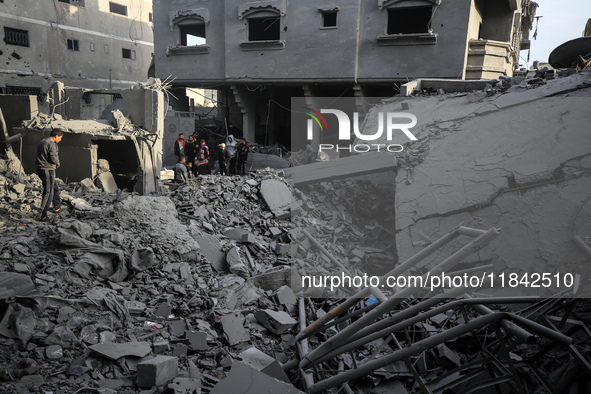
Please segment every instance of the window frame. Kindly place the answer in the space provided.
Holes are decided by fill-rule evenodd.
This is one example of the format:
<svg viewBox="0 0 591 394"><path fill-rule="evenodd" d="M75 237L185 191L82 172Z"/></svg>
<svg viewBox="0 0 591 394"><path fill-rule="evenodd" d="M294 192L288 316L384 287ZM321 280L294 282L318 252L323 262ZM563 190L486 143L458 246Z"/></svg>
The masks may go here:
<svg viewBox="0 0 591 394"><path fill-rule="evenodd" d="M438 34L433 31L433 16L435 15L436 9L440 4L442 0L379 0L379 8L385 12L385 30L384 34L377 37L378 46L400 46L423 45L433 45L437 43ZM396 33L391 31L391 22L392 14L397 11L409 11L414 9L430 9L430 16L426 31L422 32L402 33Z"/></svg>
<svg viewBox="0 0 591 394"><path fill-rule="evenodd" d="M67 38L67 49L72 51L79 52L80 50L80 44L78 39Z"/></svg>
<svg viewBox="0 0 591 394"><path fill-rule="evenodd" d="M60 2L69 4L75 6L81 7L85 7L85 0L57 0Z"/></svg>
<svg viewBox="0 0 591 394"><path fill-rule="evenodd" d="M136 59L136 51L128 48L122 48L122 58L135 61ZM129 57L125 56L126 52L127 50L129 54Z"/></svg>
<svg viewBox="0 0 591 394"><path fill-rule="evenodd" d="M335 9L331 10L318 10L321 14L321 26L320 28L324 30L329 29L337 29L338 27L338 9ZM329 15L327 14L334 15L334 25L331 25L327 26L326 23L326 15Z"/></svg>
<svg viewBox="0 0 591 394"><path fill-rule="evenodd" d="M240 43L240 48L247 51L252 50L258 51L263 50L281 50L285 48L285 40L283 39L284 31L281 27L283 14L276 7L267 7L262 9L247 9L240 17L240 19L244 19L245 27L245 41ZM270 37L270 39L251 40L251 24L253 20L263 20L273 18L278 24L278 35Z"/></svg>
<svg viewBox="0 0 591 394"><path fill-rule="evenodd" d="M8 45L12 45L26 47L30 47L29 31L27 30L12 28L4 25L4 42ZM10 40L8 39L12 32L16 37L22 37L24 40Z"/></svg>
<svg viewBox="0 0 591 394"><path fill-rule="evenodd" d="M115 2L109 1L109 11L110 13L127 17L128 15L128 9L127 5L120 4ZM125 13L124 13L117 11L117 7L121 7L121 10L125 9Z"/></svg>

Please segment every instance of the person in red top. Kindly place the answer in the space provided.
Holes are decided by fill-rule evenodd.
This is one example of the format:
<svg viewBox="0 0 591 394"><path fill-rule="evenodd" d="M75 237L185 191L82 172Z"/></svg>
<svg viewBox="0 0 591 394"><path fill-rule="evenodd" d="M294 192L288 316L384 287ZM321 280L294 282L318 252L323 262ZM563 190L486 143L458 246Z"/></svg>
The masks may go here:
<svg viewBox="0 0 591 394"><path fill-rule="evenodd" d="M175 141L174 150L174 154L177 160L179 160L178 159L180 155L187 156L188 152L187 147L188 149L187 142L184 138L184 134L180 133L177 141Z"/></svg>

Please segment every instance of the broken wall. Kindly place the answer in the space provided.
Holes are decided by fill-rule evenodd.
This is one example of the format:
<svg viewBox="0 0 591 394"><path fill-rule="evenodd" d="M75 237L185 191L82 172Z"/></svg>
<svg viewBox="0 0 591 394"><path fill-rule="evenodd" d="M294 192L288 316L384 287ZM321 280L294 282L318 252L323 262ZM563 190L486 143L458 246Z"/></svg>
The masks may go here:
<svg viewBox="0 0 591 394"><path fill-rule="evenodd" d="M37 97L35 96L30 96L0 95L0 105L6 125L8 135L10 136L14 135L13 128L19 127L22 121L31 119L38 114L39 111ZM0 132L0 151L3 151L5 147L4 142L4 134Z"/></svg>
<svg viewBox="0 0 591 394"><path fill-rule="evenodd" d="M414 130L419 140L407 147L401 156L401 166L396 177L396 241L399 260L404 261L441 236L460 225L478 228L501 228L502 234L472 262L476 264L493 263L497 272L583 273L588 256L571 241L572 232L578 230L581 236L591 234L591 206L577 214L577 210L588 196L591 184L591 140L588 136L590 93L589 77L587 73L553 81L536 89L515 88L513 92L486 98L472 93L451 95L444 97L422 97L410 101L410 112L417 116L419 123ZM380 111L397 112L401 99L380 107ZM374 131L376 124L365 124L365 129ZM424 260L423 265L428 266L434 262L435 258ZM403 136L396 142L406 143Z"/></svg>

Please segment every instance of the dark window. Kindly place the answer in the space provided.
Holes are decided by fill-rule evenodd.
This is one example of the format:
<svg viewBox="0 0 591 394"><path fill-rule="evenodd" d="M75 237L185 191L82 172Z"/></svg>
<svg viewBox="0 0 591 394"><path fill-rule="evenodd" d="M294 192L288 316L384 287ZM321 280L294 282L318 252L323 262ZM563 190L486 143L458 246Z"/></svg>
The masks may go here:
<svg viewBox="0 0 591 394"><path fill-rule="evenodd" d="M388 10L388 19L387 34L405 34L428 33L430 28L430 23L432 15L432 7L427 7L397 8Z"/></svg>
<svg viewBox="0 0 591 394"><path fill-rule="evenodd" d="M329 11L325 12L322 12L322 19L323 27L336 27L337 25L337 12L335 11Z"/></svg>
<svg viewBox="0 0 591 394"><path fill-rule="evenodd" d="M133 50L123 48L122 51L122 57L128 59L135 60L135 51Z"/></svg>
<svg viewBox="0 0 591 394"><path fill-rule="evenodd" d="M11 86L7 86L6 89L6 94L13 95L32 95L37 96L38 101L42 102L44 98L42 92L40 88L32 87L23 87Z"/></svg>
<svg viewBox="0 0 591 394"><path fill-rule="evenodd" d="M84 7L84 0L59 0L59 2L62 2L78 6Z"/></svg>
<svg viewBox="0 0 591 394"><path fill-rule="evenodd" d="M4 40L6 44L8 44L29 47L29 38L28 31L4 27L4 33L5 35Z"/></svg>
<svg viewBox="0 0 591 394"><path fill-rule="evenodd" d="M122 15L127 16L127 6L118 4L117 3L109 2L110 12Z"/></svg>
<svg viewBox="0 0 591 394"><path fill-rule="evenodd" d="M280 17L265 17L263 18L248 18L248 41L275 41L280 40Z"/></svg>
<svg viewBox="0 0 591 394"><path fill-rule="evenodd" d="M153 22L153 15L150 11L149 14L149 22Z"/></svg>
<svg viewBox="0 0 591 394"><path fill-rule="evenodd" d="M201 23L196 24L188 24L179 26L180 30L180 42L182 46L187 46L202 45L206 43L205 24Z"/></svg>
<svg viewBox="0 0 591 394"><path fill-rule="evenodd" d="M79 40L69 39L67 39L67 46L69 50L78 51L79 51Z"/></svg>

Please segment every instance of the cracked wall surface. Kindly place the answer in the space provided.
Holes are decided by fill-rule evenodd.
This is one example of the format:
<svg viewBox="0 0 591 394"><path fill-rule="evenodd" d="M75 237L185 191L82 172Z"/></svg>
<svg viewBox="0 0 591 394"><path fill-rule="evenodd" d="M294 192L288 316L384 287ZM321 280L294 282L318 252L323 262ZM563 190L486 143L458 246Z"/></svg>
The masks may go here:
<svg viewBox="0 0 591 394"><path fill-rule="evenodd" d="M460 225L484 229L494 227L500 228L503 234L471 260L480 264L492 264L497 272L559 272L584 273L588 256L570 240L571 232L576 231L584 238L591 235L590 207L584 206L576 217L575 225L571 226L579 208L591 194L591 139L589 135L591 92L588 84L589 72L551 81L542 87L486 97L469 94L459 94L409 99L410 111L420 120L414 131L420 140L406 147L396 181L396 239L399 261L404 261L432 242ZM418 268L439 262L466 240L457 240L439 254L423 261ZM379 112L400 112L400 100L380 106ZM373 124L366 124L365 129L374 130ZM399 143L407 143L401 134Z"/></svg>

